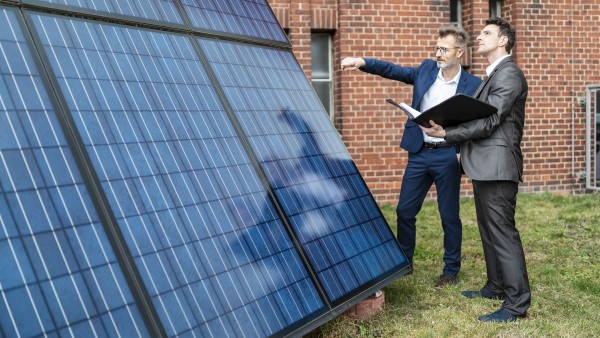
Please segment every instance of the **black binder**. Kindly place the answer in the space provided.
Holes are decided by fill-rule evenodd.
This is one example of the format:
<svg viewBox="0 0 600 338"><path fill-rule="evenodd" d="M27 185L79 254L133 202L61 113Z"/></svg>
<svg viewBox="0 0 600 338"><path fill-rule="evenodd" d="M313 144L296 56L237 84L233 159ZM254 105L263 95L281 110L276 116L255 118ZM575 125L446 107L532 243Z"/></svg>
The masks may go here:
<svg viewBox="0 0 600 338"><path fill-rule="evenodd" d="M414 109L403 103L402 105L397 103L391 99L386 99L386 102L391 103L405 112L409 119L422 126L427 127L431 127L428 122L431 120L445 128L453 126L476 119L487 117L497 112L497 108L489 104L467 95L463 94L457 94L449 98L434 106L415 117Z"/></svg>

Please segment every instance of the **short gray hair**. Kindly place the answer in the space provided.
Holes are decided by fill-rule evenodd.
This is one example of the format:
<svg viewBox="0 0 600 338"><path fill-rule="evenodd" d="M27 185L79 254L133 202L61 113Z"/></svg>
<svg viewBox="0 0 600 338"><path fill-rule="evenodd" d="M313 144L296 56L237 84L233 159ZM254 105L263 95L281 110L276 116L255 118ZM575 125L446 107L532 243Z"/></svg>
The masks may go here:
<svg viewBox="0 0 600 338"><path fill-rule="evenodd" d="M458 47L462 49L466 49L467 39L467 35L465 31L461 28L455 25L446 25L448 26L443 26L439 28L438 32L438 36L441 38L451 35L454 37Z"/></svg>

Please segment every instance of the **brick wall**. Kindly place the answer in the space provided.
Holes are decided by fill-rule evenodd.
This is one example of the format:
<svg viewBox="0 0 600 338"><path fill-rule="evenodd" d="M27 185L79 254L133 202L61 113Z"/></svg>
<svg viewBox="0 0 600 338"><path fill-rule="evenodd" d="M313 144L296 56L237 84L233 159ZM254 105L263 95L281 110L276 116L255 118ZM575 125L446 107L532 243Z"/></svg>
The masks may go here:
<svg viewBox="0 0 600 338"><path fill-rule="evenodd" d="M513 1L508 2L514 8L511 19L517 23L518 33L516 60L524 71L529 84L529 97L527 111L526 137L523 141L526 161L525 181L522 187L524 191L582 191L584 185L577 180L577 174L585 169L585 108L577 105L577 97L584 95L586 85L600 82L599 64L597 54L600 48L598 21L600 17L600 8L598 0L593 5L588 1L556 1L545 3L537 1Z"/></svg>
<svg viewBox="0 0 600 338"><path fill-rule="evenodd" d="M401 83L358 72L341 72L339 62L346 56L373 57L405 65L418 65L422 59L434 57L430 50L436 40L438 27L449 22L449 1L387 0L268 0L283 27L289 29L293 50L308 76L310 76L310 30L334 30L335 123L349 151L377 201L382 204L396 202L407 157L406 153L398 147L402 135L405 118L399 110L383 101L389 97L410 103L412 87ZM600 1L561 0L549 2L504 0L503 16L517 28L517 44L513 55L526 76L530 87L528 104L526 110L526 128L522 145L525 157L525 175L521 190L525 192L550 191L564 193L585 191L583 183L577 180L577 173L585 169L585 133L584 108L577 106L577 96L583 96L587 84L600 83L600 74L598 68ZM463 0L463 25L470 37L468 58L464 60L472 74L482 76L488 61L473 52L476 38L488 17L488 0ZM463 177L462 192L465 196L472 194L470 181ZM431 189L429 197L435 197L435 188Z"/></svg>

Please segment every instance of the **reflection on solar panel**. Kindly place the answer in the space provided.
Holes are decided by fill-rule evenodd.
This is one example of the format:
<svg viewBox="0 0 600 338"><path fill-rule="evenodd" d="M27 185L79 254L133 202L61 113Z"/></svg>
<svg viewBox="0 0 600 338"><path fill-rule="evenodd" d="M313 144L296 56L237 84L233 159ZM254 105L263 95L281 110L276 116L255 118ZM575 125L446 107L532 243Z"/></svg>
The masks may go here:
<svg viewBox="0 0 600 338"><path fill-rule="evenodd" d="M404 258L398 254L395 240L391 232L377 230L387 228L385 221L380 215L364 183L360 178L335 129L323 121L323 112L317 97L291 52L237 43L201 39L201 44L217 77L243 128L278 198L322 284L330 300L336 301L357 288L366 285L386 272L405 263ZM375 238L376 245L370 246L368 242L370 237Z"/></svg>
<svg viewBox="0 0 600 338"><path fill-rule="evenodd" d="M145 8L118 1L61 2L47 5L54 14L43 13L40 6L29 9L0 5L0 280L0 336L74 335L79 336L280 336L304 334L384 286L407 270L408 264L331 123L299 67L276 20L265 1L154 1ZM187 21L200 28L223 33L222 37L182 34L168 24ZM161 30L136 27L133 18L119 22L122 15L167 22ZM118 14L112 23L96 21L88 9ZM60 14L67 6L86 8L77 18ZM208 26L199 25L202 20L219 18ZM265 40L287 43L285 47L276 47ZM179 12L190 17L180 22Z"/></svg>

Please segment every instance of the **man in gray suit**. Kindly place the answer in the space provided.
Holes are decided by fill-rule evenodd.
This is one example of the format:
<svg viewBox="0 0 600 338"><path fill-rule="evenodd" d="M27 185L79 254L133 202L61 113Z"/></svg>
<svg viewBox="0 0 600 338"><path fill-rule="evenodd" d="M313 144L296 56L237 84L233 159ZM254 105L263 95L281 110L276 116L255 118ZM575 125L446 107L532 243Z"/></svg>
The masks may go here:
<svg viewBox="0 0 600 338"><path fill-rule="evenodd" d="M524 111L528 90L527 83L522 71L514 64L510 52L515 42L515 31L508 22L499 18L493 18L486 21L486 25L477 38L479 53L487 58L490 65L486 69L487 77L473 96L498 108L497 114L490 117L476 120L445 129L431 121L432 128L423 128L426 134L435 137L442 137L451 143L461 142L461 161L465 174L472 179L477 217L486 263L487 281L479 291L462 291L461 294L469 298L481 297L504 300L502 307L493 313L478 317L481 322L509 322L525 316L530 303L531 296L522 244L514 219L518 186L523 174L523 158L520 146L524 125Z"/></svg>

